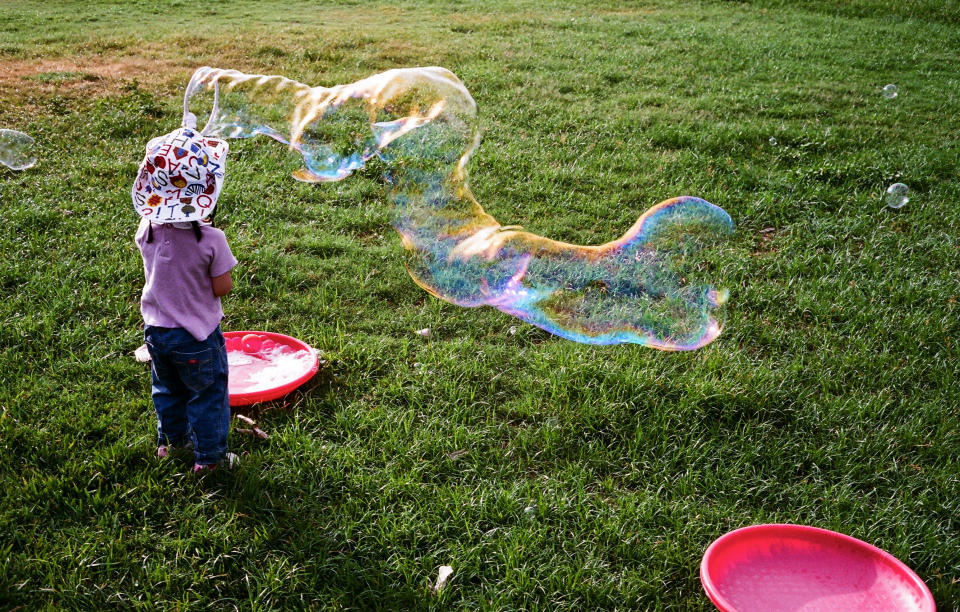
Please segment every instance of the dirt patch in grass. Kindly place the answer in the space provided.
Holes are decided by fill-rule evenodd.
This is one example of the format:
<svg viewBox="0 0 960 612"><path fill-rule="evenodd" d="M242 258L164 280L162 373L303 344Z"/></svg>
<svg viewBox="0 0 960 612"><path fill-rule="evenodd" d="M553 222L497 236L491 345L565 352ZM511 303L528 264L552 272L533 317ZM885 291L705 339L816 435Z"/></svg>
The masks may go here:
<svg viewBox="0 0 960 612"><path fill-rule="evenodd" d="M148 89L159 88L174 80L182 81L196 67L183 62L135 56L115 57L97 56L88 58L65 58L30 60L14 60L0 61L0 96L26 96L36 94L54 94L69 96L102 96L118 92L125 83L137 79L143 87Z"/></svg>

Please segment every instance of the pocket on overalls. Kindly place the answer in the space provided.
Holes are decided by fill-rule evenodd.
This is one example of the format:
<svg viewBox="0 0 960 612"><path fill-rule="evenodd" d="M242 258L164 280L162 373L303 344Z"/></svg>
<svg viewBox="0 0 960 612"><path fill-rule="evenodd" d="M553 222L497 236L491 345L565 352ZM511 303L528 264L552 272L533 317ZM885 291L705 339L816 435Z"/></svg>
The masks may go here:
<svg viewBox="0 0 960 612"><path fill-rule="evenodd" d="M214 349L209 348L196 352L173 351L170 356L179 371L182 382L192 391L198 392L213 384L215 375L214 360L216 356Z"/></svg>

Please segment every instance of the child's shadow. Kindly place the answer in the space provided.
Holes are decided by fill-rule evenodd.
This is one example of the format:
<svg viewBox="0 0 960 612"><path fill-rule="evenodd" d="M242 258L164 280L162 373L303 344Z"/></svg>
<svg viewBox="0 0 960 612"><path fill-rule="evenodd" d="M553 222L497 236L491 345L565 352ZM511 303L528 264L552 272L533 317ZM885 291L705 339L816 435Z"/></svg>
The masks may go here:
<svg viewBox="0 0 960 612"><path fill-rule="evenodd" d="M267 564L298 568L296 589L302 593L338 591L340 603L367 609L405 609L424 598L426 585L410 584L378 592L374 599L369 583L398 586L397 569L389 564L390 548L383 548L383 555L372 554L359 543L379 536L374 507L369 498L369 484L363 474L359 474L355 463L340 453L350 451L334 441L339 438L335 423L337 384L328 367L303 387L281 400L239 408L234 412L250 418L268 435L267 440L245 433L242 438L231 432L231 449L242 457L235 469L211 474L204 488L218 498L219 522L229 525L230 540L247 533L243 566L233 570L249 575L268 572ZM253 428L234 417L233 427Z"/></svg>

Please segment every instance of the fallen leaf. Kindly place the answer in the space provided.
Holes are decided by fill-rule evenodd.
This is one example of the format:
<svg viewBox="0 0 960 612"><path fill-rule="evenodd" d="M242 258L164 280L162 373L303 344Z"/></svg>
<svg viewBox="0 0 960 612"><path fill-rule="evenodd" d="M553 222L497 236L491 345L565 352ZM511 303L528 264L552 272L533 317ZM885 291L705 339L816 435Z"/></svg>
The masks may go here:
<svg viewBox="0 0 960 612"><path fill-rule="evenodd" d="M142 363L147 363L151 361L151 358L146 343L137 348L134 352L135 360Z"/></svg>
<svg viewBox="0 0 960 612"><path fill-rule="evenodd" d="M438 577L432 591L436 594L445 586L449 578L453 573L453 567L448 565L444 565L439 567Z"/></svg>

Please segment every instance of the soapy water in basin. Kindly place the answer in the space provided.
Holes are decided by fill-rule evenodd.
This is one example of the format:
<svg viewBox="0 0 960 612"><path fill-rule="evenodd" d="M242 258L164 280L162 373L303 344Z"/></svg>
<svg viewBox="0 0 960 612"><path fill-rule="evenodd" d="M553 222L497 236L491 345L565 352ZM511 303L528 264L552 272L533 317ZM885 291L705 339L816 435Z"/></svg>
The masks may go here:
<svg viewBox="0 0 960 612"><path fill-rule="evenodd" d="M292 349L288 346L277 344L252 352L247 352L241 348L232 349L228 346L227 354L229 369L229 377L228 386L230 394L242 394L266 391L291 382L308 373L315 363L315 358L309 351Z"/></svg>

